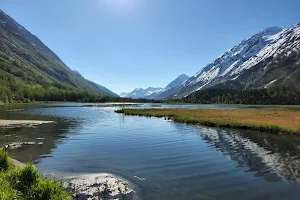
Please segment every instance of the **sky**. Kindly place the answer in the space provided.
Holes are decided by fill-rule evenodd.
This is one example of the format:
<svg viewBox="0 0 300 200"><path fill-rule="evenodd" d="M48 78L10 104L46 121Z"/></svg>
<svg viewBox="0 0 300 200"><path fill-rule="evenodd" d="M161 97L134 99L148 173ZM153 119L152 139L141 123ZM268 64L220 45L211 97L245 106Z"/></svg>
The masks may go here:
<svg viewBox="0 0 300 200"><path fill-rule="evenodd" d="M194 75L210 62L242 40L247 38L266 28L274 26L287 28L300 21L300 0L294 0L170 0L0 0L0 8L32 33L37 36L50 48L72 69L79 71L84 77L108 88L117 93L129 92L138 87L146 88L150 86L155 87L164 87L171 81L181 74Z"/></svg>

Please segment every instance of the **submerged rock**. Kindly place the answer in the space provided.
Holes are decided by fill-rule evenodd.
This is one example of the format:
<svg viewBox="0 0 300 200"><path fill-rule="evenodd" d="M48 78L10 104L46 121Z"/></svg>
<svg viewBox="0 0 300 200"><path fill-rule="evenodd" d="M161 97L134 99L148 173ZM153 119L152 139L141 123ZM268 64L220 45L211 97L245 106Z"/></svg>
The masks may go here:
<svg viewBox="0 0 300 200"><path fill-rule="evenodd" d="M24 146L31 146L36 144L36 142L15 142L4 146L4 149L16 149L20 148Z"/></svg>
<svg viewBox="0 0 300 200"><path fill-rule="evenodd" d="M129 186L127 182L110 174L92 174L90 175L85 175L74 177L66 178L63 185L66 189L72 193L75 199L83 200L88 199L88 200L97 199L133 199L133 190Z"/></svg>

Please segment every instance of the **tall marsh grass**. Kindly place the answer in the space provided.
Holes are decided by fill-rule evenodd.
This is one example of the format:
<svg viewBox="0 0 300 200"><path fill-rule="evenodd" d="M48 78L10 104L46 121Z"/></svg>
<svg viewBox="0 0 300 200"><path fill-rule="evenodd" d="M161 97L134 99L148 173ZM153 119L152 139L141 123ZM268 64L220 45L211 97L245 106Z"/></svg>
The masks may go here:
<svg viewBox="0 0 300 200"><path fill-rule="evenodd" d="M286 110L219 110L197 109L124 109L115 111L117 113L122 113L126 115L130 115L150 117L163 117L167 119L171 119L176 122L179 122L193 124L197 124L212 127L220 127L253 130L278 134L284 133L289 134L296 135L300 136L300 132L299 128L300 122L300 111Z"/></svg>

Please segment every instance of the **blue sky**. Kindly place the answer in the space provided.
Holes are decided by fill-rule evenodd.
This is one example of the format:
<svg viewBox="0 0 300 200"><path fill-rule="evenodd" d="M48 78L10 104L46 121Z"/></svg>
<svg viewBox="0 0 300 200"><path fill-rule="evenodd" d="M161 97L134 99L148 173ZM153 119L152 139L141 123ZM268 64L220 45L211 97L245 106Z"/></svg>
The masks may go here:
<svg viewBox="0 0 300 200"><path fill-rule="evenodd" d="M268 27L275 26L286 28L300 21L300 0L294 0L173 0L43 0L0 0L0 8L37 36L48 46L71 68L77 70L88 79L107 87L117 93L130 91L137 87L164 86L179 75L183 73L192 76L207 64L225 51L229 49L242 40Z"/></svg>

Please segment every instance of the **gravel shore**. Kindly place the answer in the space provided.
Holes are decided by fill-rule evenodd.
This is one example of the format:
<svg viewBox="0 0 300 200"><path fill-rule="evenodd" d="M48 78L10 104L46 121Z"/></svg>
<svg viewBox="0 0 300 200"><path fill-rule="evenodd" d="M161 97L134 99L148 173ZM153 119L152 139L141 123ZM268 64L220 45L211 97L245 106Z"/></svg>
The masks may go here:
<svg viewBox="0 0 300 200"><path fill-rule="evenodd" d="M54 123L54 121L45 121L29 120L0 120L0 128L9 128L20 127L27 126L25 127L38 126L44 124Z"/></svg>

